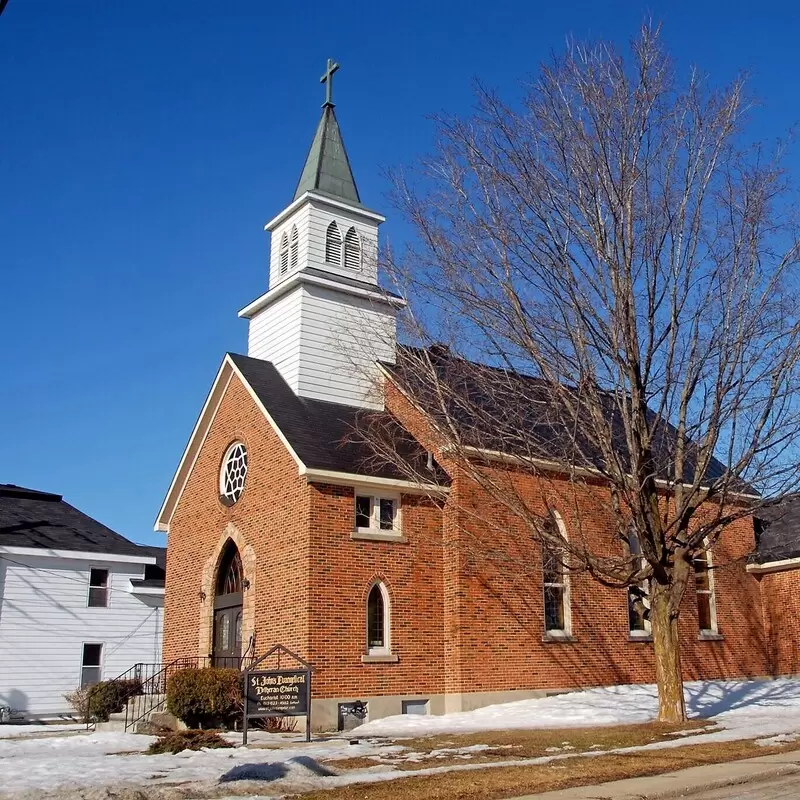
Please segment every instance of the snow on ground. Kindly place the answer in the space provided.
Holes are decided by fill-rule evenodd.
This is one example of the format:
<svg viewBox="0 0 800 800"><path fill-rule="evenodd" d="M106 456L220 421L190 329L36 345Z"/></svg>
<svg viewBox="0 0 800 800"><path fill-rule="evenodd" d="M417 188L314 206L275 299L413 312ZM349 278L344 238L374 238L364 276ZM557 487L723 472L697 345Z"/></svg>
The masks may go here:
<svg viewBox="0 0 800 800"><path fill-rule="evenodd" d="M560 728L642 723L653 719L657 716L657 691L654 684L595 688L546 697L490 706L468 712L453 713L441 716L404 715L389 717L366 723L358 728L359 736L402 737L466 733L507 729ZM787 730L786 724L800 728L800 680L780 679L771 681L702 681L685 683L685 692L688 714L694 717L714 717L727 728L748 730L747 737L764 735Z"/></svg>
<svg viewBox="0 0 800 800"><path fill-rule="evenodd" d="M154 737L112 732L83 733L70 730L60 735L40 736L41 726L8 726L8 730L32 727L28 735L0 736L0 797L49 791L61 799L78 787L109 787L109 792L125 785L151 786L189 782L199 790L224 792L226 784L253 780L253 795L269 791L271 796L363 781L382 781L412 774L435 774L456 769L486 768L487 764L469 763L469 759L487 749L486 745L446 748L426 756L464 759L463 765L432 767L405 773L380 760L403 753L404 748L373 737L404 737L510 729L558 728L643 722L655 718L657 703L655 686L620 686L510 703L441 717L401 716L370 722L346 734L360 743L351 746L345 737L333 737L306 744L300 736L277 736L256 731L253 736L256 747L147 756L143 752ZM800 729L800 680L759 681L715 681L686 683L687 706L691 715L710 718L713 726L631 750L758 737L766 744L796 740ZM340 775L320 762L356 757L374 758L376 766ZM566 747L541 758L506 762L502 765L542 763L571 756ZM417 760L411 750L402 757L412 762Z"/></svg>
<svg viewBox="0 0 800 800"><path fill-rule="evenodd" d="M12 723L8 724L0 725L0 739L22 737L28 737L38 735L58 735L66 732L75 731L82 731L86 729L86 725L81 723L57 724L20 724Z"/></svg>

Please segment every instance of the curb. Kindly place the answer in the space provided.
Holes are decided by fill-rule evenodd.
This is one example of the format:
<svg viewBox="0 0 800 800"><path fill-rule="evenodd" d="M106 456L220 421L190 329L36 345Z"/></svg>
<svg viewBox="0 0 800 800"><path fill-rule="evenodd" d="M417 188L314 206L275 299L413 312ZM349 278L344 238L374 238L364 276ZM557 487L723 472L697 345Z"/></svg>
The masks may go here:
<svg viewBox="0 0 800 800"><path fill-rule="evenodd" d="M691 797L700 792L711 791L728 787L753 783L794 774L800 776L800 749L789 752L737 761L702 766L656 775L625 779L597 785L590 785L513 798L510 800L668 800L681 797Z"/></svg>

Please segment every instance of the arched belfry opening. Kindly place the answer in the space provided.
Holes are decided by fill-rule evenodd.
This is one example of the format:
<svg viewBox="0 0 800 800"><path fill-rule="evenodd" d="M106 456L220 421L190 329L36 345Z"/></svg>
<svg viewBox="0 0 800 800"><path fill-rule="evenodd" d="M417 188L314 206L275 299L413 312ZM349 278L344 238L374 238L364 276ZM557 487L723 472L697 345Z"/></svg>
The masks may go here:
<svg viewBox="0 0 800 800"><path fill-rule="evenodd" d="M214 629L212 653L214 666L239 668L242 651L242 624L244 580L241 556L235 543L229 539L223 548L220 556L215 587L214 608Z"/></svg>

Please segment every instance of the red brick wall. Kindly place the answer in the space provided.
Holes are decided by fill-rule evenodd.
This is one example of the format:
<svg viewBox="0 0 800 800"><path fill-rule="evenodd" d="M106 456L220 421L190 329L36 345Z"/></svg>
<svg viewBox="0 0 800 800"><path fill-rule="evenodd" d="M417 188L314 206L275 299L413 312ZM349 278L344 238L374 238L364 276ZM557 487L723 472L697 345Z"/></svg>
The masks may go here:
<svg viewBox="0 0 800 800"><path fill-rule="evenodd" d="M253 590L257 592L255 623L258 653L277 642L296 649L300 655L308 654L308 488L298 475L298 467L236 376L232 378L174 513L169 529L164 620L164 660L189 655L208 655L198 652L200 626L209 624L213 597L200 600L201 570L216 549L228 523L234 523L245 542L254 549L256 557ZM248 466L245 488L238 502L228 508L220 502L218 485L220 465L228 444L237 439L247 444Z"/></svg>
<svg viewBox="0 0 800 800"><path fill-rule="evenodd" d="M354 528L354 489L347 487L316 484L311 487L310 499L311 507L310 584L313 601L311 611L311 653L316 672L314 678L314 694L323 697L338 697L442 692L442 661L443 657L441 511L431 499L404 493L401 498L402 533L407 542L352 541L350 536ZM391 622L391 653L400 657L397 663L362 663L361 658L366 652L366 604L368 591L377 578L385 584L390 596Z"/></svg>
<svg viewBox="0 0 800 800"><path fill-rule="evenodd" d="M540 552L522 523L502 507L494 507L485 493L450 464L453 483L444 516L444 535L449 544L443 576L446 637L446 679L449 691L479 691L571 687L654 680L653 645L629 638L626 591L605 588L585 573L570 577L573 642L545 642ZM699 640L695 588L690 587L684 600L680 624L683 646L683 665L686 678L768 675L770 663L762 625L760 593L757 581L745 571L745 561L754 544L751 522L744 520L728 526L713 555L717 617L721 640ZM601 486L572 487L565 481L516 473L514 483L529 508L543 515L549 506L559 510L571 539L581 535L593 552L618 552L606 489ZM420 414L392 384L387 385L387 405L428 447L436 447L436 437ZM494 470L506 480L513 472Z"/></svg>
<svg viewBox="0 0 800 800"><path fill-rule="evenodd" d="M229 522L254 552L255 625L258 654L280 641L315 664L314 691L316 698L575 687L654 679L652 644L628 640L626 592L602 587L585 574L571 577L572 642L544 643L540 556L521 524L504 509L492 508L486 496L457 472L443 511L430 499L410 494L402 495L402 530L406 543L352 540L354 513L353 488L304 483L297 466L237 378L232 379L171 521L168 546L164 659L198 654L201 627L210 624L211 602L200 600L200 574L218 546ZM762 636L760 584L744 570L744 559L753 544L750 524L741 521L729 527L714 553L714 573L720 641L699 641L693 588L688 591L681 620L686 678L769 674L776 659L784 671L798 671L787 629L797 614L798 586L777 575L763 578L764 593L772 592L774 606L794 610L795 616L775 621L774 629L782 628L777 657ZM572 536L579 530L597 547L616 547L602 487L587 487L568 505L560 501L563 488L522 473L515 479L532 506L556 506ZM392 653L400 657L397 663L361 663L365 648L366 594L375 577L384 581L390 594ZM228 508L218 501L218 468L227 446L237 438L247 443L249 460L246 488L239 502ZM386 393L390 407L431 447L436 442L415 410L390 387ZM490 537L479 520L495 523Z"/></svg>
<svg viewBox="0 0 800 800"><path fill-rule="evenodd" d="M800 569L796 568L791 570L763 575L761 579L761 585L765 622L768 638L768 651L773 672L778 675L800 675Z"/></svg>

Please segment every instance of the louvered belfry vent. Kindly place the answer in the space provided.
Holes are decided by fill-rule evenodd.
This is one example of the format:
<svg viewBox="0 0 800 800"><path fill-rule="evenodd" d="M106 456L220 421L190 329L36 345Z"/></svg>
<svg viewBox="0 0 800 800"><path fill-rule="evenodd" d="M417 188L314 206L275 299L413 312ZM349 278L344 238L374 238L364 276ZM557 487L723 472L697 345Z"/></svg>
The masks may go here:
<svg viewBox="0 0 800 800"><path fill-rule="evenodd" d="M326 241L325 258L326 262L337 266L341 266L342 252L342 242L337 223L334 221L329 224L326 234Z"/></svg>
<svg viewBox="0 0 800 800"><path fill-rule="evenodd" d="M298 264L298 256L299 240L297 227L293 226L291 231L290 244L290 264L292 269L296 268Z"/></svg>
<svg viewBox="0 0 800 800"><path fill-rule="evenodd" d="M280 273L284 274L288 271L289 263L289 249L288 238L285 232L284 232L281 238L280 245Z"/></svg>
<svg viewBox="0 0 800 800"><path fill-rule="evenodd" d="M345 238L345 249L344 264L347 269L360 270L361 266L361 245L359 236L355 228L351 227L348 231Z"/></svg>

